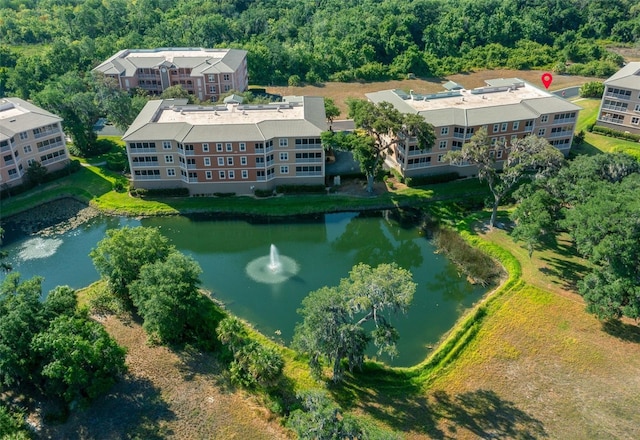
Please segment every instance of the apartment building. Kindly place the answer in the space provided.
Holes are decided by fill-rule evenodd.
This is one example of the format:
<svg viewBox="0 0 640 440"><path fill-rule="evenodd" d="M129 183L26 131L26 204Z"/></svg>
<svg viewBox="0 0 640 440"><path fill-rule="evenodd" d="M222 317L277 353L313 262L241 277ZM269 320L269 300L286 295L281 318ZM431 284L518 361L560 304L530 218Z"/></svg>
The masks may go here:
<svg viewBox="0 0 640 440"><path fill-rule="evenodd" d="M597 125L620 131L626 131L636 134L640 134L640 62L630 62L616 73L604 82L605 89L602 98L597 120Z"/></svg>
<svg viewBox="0 0 640 440"><path fill-rule="evenodd" d="M221 95L232 90L242 92L248 89L247 52L243 50L229 49L185 48L159 48L155 49L126 49L117 53L92 70L116 81L121 89L128 90L135 88L142 89L156 96L169 87L179 85L202 101L217 101Z"/></svg>
<svg viewBox="0 0 640 440"><path fill-rule="evenodd" d="M259 105L245 105L233 100L224 105L208 106L187 105L186 100L163 100L149 101L122 138L126 143L133 186L137 188L154 189L187 187L191 195L210 195L218 193L252 194L256 189L272 190L278 185L292 184L299 185L324 184L325 158L320 136L327 128L323 97L283 97L283 102Z"/></svg>
<svg viewBox="0 0 640 440"><path fill-rule="evenodd" d="M544 137L566 156L569 152L580 107L553 94L542 90L518 78L487 80L485 86L468 90L459 85L447 83L444 92L428 94L390 90L366 94L373 103L388 102L403 113L417 113L434 126L436 138L434 146L429 151L421 151L411 139L394 144L392 151L386 158L386 164L408 177L457 171L462 176L475 174L475 167L465 163L453 165L444 159L448 151L461 148L479 128L485 128L494 146L496 159L505 159L507 151L504 147L516 139L532 134Z"/></svg>
<svg viewBox="0 0 640 440"><path fill-rule="evenodd" d="M23 183L28 168L33 161L38 162L50 171L61 169L69 163L69 157L66 145L65 137L61 124L62 118L19 98L1 98L0 103L0 151L2 158L0 165L0 186L15 186Z"/></svg>

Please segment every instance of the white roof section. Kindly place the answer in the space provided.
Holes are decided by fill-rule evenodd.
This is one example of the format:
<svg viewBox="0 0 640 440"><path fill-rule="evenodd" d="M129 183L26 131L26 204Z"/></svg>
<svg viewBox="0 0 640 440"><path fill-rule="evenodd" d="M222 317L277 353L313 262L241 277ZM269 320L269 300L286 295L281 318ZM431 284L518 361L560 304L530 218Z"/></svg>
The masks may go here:
<svg viewBox="0 0 640 440"><path fill-rule="evenodd" d="M282 102L266 104L244 104L230 103L226 105L207 106L187 105L186 100L161 100L149 101L122 138L128 141L165 140L171 139L181 142L208 142L215 141L226 142L254 140L258 141L281 137L316 136L328 129L324 107L324 99L320 97L284 97Z"/></svg>
<svg viewBox="0 0 640 440"><path fill-rule="evenodd" d="M41 108L19 98L0 98L0 139L7 139L12 137L21 132L47 125L62 122L61 118Z"/></svg>
<svg viewBox="0 0 640 440"><path fill-rule="evenodd" d="M605 81L604 84L611 86L617 86L630 89L640 90L640 62L629 62L629 63Z"/></svg>
<svg viewBox="0 0 640 440"><path fill-rule="evenodd" d="M542 114L566 111L579 111L580 107L553 94L537 88L523 80L516 78L501 79L487 80L487 86L470 90L464 89L454 90L438 93L422 94L411 91L407 93L401 90L390 90L365 94L373 103L388 102L403 113L416 113L422 115L426 121L437 127L454 125L473 126L537 118Z"/></svg>
<svg viewBox="0 0 640 440"><path fill-rule="evenodd" d="M192 48L158 48L154 49L127 49L120 51L93 69L106 74L131 77L135 75L138 68L153 68L163 66L170 68L192 68L192 75L227 73L233 73L238 70L247 55L247 51L236 49Z"/></svg>

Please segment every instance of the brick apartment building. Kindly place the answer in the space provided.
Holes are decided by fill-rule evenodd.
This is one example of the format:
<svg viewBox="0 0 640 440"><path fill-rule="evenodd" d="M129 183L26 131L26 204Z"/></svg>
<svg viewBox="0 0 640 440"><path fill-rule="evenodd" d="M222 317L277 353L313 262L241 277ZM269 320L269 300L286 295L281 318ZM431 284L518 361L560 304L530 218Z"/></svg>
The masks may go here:
<svg viewBox="0 0 640 440"><path fill-rule="evenodd" d="M504 146L515 139L534 134L545 138L566 156L569 152L580 107L553 94L537 88L518 78L487 80L486 86L468 90L455 83L444 84L447 91L431 94L407 93L400 90L389 90L366 94L373 103L388 102L401 112L419 114L434 126L436 138L433 148L423 152L410 140L394 145L392 152L386 159L386 164L408 177L456 171L461 175L471 175L476 172L475 168L467 164L451 165L444 159L446 152L460 148L481 126L485 128L495 147L496 160L507 158Z"/></svg>
<svg viewBox="0 0 640 440"><path fill-rule="evenodd" d="M0 186L14 186L24 183L24 179L27 169L33 161L39 162L50 171L61 169L69 163L69 157L66 145L66 139L61 124L61 118L19 98L1 98L0 103L0 151L2 158L0 165Z"/></svg>
<svg viewBox="0 0 640 440"><path fill-rule="evenodd" d="M616 73L604 82L605 88L601 102L597 120L597 125L602 126L619 131L626 131L636 134L640 134L640 62L630 62Z"/></svg>
<svg viewBox="0 0 640 440"><path fill-rule="evenodd" d="M130 165L132 182L135 188L157 189L187 187L191 195L210 195L216 193L252 194L255 189L270 190L281 184L324 184L325 168L325 156L320 137L327 128L323 97L283 97L283 102L259 105L255 104L247 105L231 101L224 105L208 106L187 105L186 100L155 100L148 103L124 135Z"/></svg>
<svg viewBox="0 0 640 440"><path fill-rule="evenodd" d="M169 87L179 85L202 101L217 101L220 96L232 90L241 92L248 89L247 52L243 50L229 49L183 48L158 48L156 49L126 49L117 53L93 69L94 72L99 72L115 80L121 89L128 90L135 88L142 89L156 96Z"/></svg>

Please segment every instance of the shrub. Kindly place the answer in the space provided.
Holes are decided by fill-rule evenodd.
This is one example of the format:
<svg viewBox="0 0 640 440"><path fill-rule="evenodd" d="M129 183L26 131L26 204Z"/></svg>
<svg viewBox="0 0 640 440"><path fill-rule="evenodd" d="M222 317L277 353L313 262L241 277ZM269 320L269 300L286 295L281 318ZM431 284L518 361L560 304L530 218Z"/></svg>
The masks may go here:
<svg viewBox="0 0 640 440"><path fill-rule="evenodd" d="M142 188L134 188L130 189L131 196L136 196L141 198L148 197L189 197L189 192L188 188L177 187L179 188L148 189Z"/></svg>
<svg viewBox="0 0 640 440"><path fill-rule="evenodd" d="M631 141L640 142L640 135L620 131L600 126L593 125L592 130L593 132L607 136L612 137L623 139Z"/></svg>
<svg viewBox="0 0 640 440"><path fill-rule="evenodd" d="M448 172L450 173L433 174L435 175L418 176L404 179L408 187L413 187L432 184L444 183L456 180L460 178L459 174L456 172Z"/></svg>
<svg viewBox="0 0 640 440"><path fill-rule="evenodd" d="M604 92L604 83L597 81L591 81L593 82L588 82L582 85L579 90L580 97L587 98L596 98L600 99Z"/></svg>
<svg viewBox="0 0 640 440"><path fill-rule="evenodd" d="M468 277L470 281L481 284L484 286L490 284L501 275L501 269L489 256L480 250L470 245L455 231L445 228L438 228L434 235L434 241L439 250L443 251Z"/></svg>
<svg viewBox="0 0 640 440"><path fill-rule="evenodd" d="M326 187L323 185L280 185L276 187L276 192L284 194L294 194L317 193L323 193L326 191Z"/></svg>
<svg viewBox="0 0 640 440"><path fill-rule="evenodd" d="M223 193L221 192L215 192L213 196L223 198L228 197L232 197L236 195L236 193L234 192Z"/></svg>
<svg viewBox="0 0 640 440"><path fill-rule="evenodd" d="M274 194L273 191L274 190L266 189L256 189L254 190L254 194L256 197L263 198L270 197Z"/></svg>

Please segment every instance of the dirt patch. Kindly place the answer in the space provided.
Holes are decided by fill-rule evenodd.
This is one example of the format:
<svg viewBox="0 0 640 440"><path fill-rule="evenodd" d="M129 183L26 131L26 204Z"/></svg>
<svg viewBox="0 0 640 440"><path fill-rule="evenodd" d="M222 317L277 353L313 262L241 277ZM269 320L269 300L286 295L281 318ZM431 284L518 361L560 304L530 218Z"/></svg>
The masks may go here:
<svg viewBox="0 0 640 440"><path fill-rule="evenodd" d="M469 89L485 85L485 80L489 79L517 77L542 88L541 77L543 71L514 70L500 69L498 70L489 70L453 75L445 78L400 80L381 82L359 83L345 83L327 82L320 86L282 87L267 87L267 92L284 96L293 95L319 96L332 98L336 104L340 108L341 114L337 119L343 119L347 117L347 107L345 102L348 98L365 99L365 94L378 91L392 89L414 90L419 93L432 93L444 91L443 84L450 80L458 83ZM589 81L602 79L578 76L564 75L555 75L550 90L558 90L566 87L577 86Z"/></svg>
<svg viewBox="0 0 640 440"><path fill-rule="evenodd" d="M128 352L126 361L129 369L127 376L114 387L109 395L94 402L89 409L73 413L66 423L59 425L45 425L38 437L54 439L121 439L128 438L151 439L169 438L178 439L286 439L290 437L274 417L251 396L233 387L225 380L222 367L212 355L189 350L174 351L164 346L149 346L146 334L139 324L131 320L108 316L100 320L107 330Z"/></svg>

